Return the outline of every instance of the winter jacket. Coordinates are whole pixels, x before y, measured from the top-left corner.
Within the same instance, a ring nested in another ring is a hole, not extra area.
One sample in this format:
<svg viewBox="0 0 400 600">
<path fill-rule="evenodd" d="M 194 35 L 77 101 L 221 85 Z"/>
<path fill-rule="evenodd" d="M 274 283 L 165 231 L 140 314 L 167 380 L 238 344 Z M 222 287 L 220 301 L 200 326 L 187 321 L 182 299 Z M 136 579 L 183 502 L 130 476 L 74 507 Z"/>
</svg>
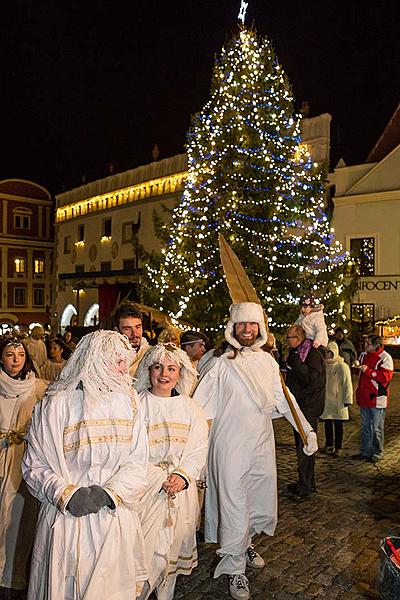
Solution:
<svg viewBox="0 0 400 600">
<path fill-rule="evenodd" d="M 326 386 L 324 411 L 320 418 L 326 420 L 330 419 L 339 420 L 348 420 L 349 416 L 347 405 L 353 404 L 353 389 L 350 369 L 343 358 L 339 354 L 338 345 L 334 342 L 330 342 L 327 347 L 333 354 L 333 358 L 325 360 L 326 372 Z"/>
<path fill-rule="evenodd" d="M 319 417 L 322 413 L 324 408 L 326 375 L 325 374 L 325 364 L 324 359 L 320 351 L 311 347 L 303 363 L 299 355 L 298 348 L 292 348 L 289 353 L 287 360 L 288 370 L 286 377 L 286 384 L 295 397 L 305 417 Z"/>
<path fill-rule="evenodd" d="M 301 325 L 304 330 L 307 339 L 310 339 L 317 342 L 323 346 L 327 346 L 328 340 L 327 330 L 324 318 L 323 310 L 324 306 L 320 303 L 307 315 L 300 314 L 295 323 L 296 325 Z"/>
<path fill-rule="evenodd" d="M 356 393 L 357 403 L 360 407 L 379 408 L 386 408 L 388 396 L 388 386 L 392 378 L 394 369 L 392 357 L 383 348 L 379 348 L 376 352 L 361 353 L 360 362 L 368 367 L 365 372 L 360 372 L 359 381 Z"/>
<path fill-rule="evenodd" d="M 357 356 L 356 350 L 352 342 L 348 338 L 344 338 L 341 340 L 335 340 L 338 346 L 340 356 L 343 357 L 347 365 L 351 366 Z"/>
</svg>

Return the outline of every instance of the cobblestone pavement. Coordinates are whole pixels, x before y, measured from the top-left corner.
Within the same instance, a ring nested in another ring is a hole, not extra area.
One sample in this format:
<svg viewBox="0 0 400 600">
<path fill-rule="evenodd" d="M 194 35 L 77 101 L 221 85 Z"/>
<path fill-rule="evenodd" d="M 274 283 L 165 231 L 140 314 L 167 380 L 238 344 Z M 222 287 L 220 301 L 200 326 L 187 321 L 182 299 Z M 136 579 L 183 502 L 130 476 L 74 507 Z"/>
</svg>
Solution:
<svg viewBox="0 0 400 600">
<path fill-rule="evenodd" d="M 317 491 L 310 500 L 301 503 L 293 502 L 286 491 L 286 484 L 296 480 L 296 459 L 291 429 L 285 418 L 274 422 L 275 429 L 278 467 L 279 521 L 274 538 L 263 534 L 254 540 L 256 548 L 266 562 L 265 569 L 248 572 L 252 600 L 281 600 L 322 598 L 326 600 L 359 600 L 378 596 L 373 592 L 379 564 L 379 542 L 388 534 L 400 535 L 400 374 L 395 374 L 391 387 L 391 402 L 387 412 L 385 430 L 385 456 L 378 465 L 350 460 L 351 455 L 359 452 L 359 411 L 356 406 L 351 409 L 352 418 L 345 426 L 343 458 L 336 458 L 318 453 L 316 465 Z M 178 578 L 175 600 L 222 600 L 229 597 L 226 578 L 212 579 L 212 571 L 218 559 L 215 554 L 216 546 L 209 544 L 199 544 L 199 566 L 191 576 Z M 321 424 L 318 437 L 320 446 L 324 445 L 323 424 Z"/>
</svg>

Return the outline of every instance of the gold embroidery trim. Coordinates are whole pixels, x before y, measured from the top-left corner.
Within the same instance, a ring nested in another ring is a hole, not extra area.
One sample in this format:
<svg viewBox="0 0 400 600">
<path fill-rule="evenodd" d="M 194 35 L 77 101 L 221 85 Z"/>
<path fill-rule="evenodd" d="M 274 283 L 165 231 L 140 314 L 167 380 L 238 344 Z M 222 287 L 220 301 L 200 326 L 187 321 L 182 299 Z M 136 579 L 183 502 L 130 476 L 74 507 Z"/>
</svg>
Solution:
<svg viewBox="0 0 400 600">
<path fill-rule="evenodd" d="M 91 419 L 87 420 L 83 420 L 73 425 L 68 426 L 64 428 L 64 435 L 69 433 L 74 432 L 82 428 L 92 426 L 98 426 L 119 425 L 132 427 L 134 422 L 133 420 L 129 419 Z"/>
<path fill-rule="evenodd" d="M 105 490 L 110 492 L 113 496 L 118 504 L 122 502 L 122 499 L 112 488 L 107 486 L 107 487 L 104 488 Z"/>
<path fill-rule="evenodd" d="M 158 438 L 149 440 L 149 444 L 150 446 L 163 443 L 168 441 L 185 444 L 187 443 L 187 438 L 178 437 L 170 436 L 165 436 Z"/>
<path fill-rule="evenodd" d="M 88 437 L 90 438 L 83 439 L 64 446 L 63 449 L 64 453 L 65 453 L 83 446 L 88 445 L 92 445 L 100 443 L 111 442 L 131 443 L 133 436 L 111 435 L 101 435 L 103 436 Z"/>
<path fill-rule="evenodd" d="M 164 428 L 169 427 L 177 429 L 190 430 L 190 425 L 184 424 L 185 423 L 171 422 L 161 422 L 163 423 L 158 423 L 147 427 L 148 432 Z"/>
<path fill-rule="evenodd" d="M 186 556 L 180 555 L 178 556 L 176 561 L 169 561 L 170 566 L 171 565 L 175 565 L 181 560 L 186 561 L 193 560 L 194 557 L 197 560 L 198 557 L 197 548 L 196 546 L 192 548 L 192 553 L 190 556 Z"/>
<path fill-rule="evenodd" d="M 71 484 L 65 487 L 58 500 L 57 505 L 60 511 L 63 511 L 65 507 L 65 501 L 67 497 L 69 497 L 72 491 L 78 489 L 75 485 Z"/>
<path fill-rule="evenodd" d="M 188 485 L 190 484 L 191 480 L 190 476 L 184 471 L 180 469 L 174 469 L 171 474 L 175 474 L 180 475 L 186 480 Z"/>
</svg>

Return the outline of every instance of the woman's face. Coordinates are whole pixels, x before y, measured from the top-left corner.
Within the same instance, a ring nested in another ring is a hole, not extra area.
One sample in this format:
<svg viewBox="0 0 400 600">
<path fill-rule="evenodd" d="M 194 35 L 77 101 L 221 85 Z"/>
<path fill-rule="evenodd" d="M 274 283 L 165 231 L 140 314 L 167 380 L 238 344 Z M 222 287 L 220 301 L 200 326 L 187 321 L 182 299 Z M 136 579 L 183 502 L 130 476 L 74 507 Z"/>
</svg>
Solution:
<svg viewBox="0 0 400 600">
<path fill-rule="evenodd" d="M 9 345 L 3 349 L 1 357 L 1 361 L 3 364 L 4 371 L 11 377 L 16 377 L 20 372 L 24 366 L 26 358 L 26 354 L 24 349 L 22 345 L 16 346 Z"/>
<path fill-rule="evenodd" d="M 150 369 L 151 392 L 155 395 L 162 397 L 167 397 L 171 396 L 171 391 L 175 386 L 179 379 L 180 373 L 180 369 L 177 364 L 166 357 L 164 357 L 161 361 L 153 364 Z"/>
<path fill-rule="evenodd" d="M 50 351 L 49 351 L 51 359 L 57 361 L 62 361 L 61 356 L 63 351 L 57 343 L 53 342 L 51 342 L 50 347 Z"/>
<path fill-rule="evenodd" d="M 66 331 L 68 332 L 65 332 L 64 337 L 65 342 L 68 343 L 71 341 L 72 337 L 72 335 L 70 331 Z"/>
</svg>

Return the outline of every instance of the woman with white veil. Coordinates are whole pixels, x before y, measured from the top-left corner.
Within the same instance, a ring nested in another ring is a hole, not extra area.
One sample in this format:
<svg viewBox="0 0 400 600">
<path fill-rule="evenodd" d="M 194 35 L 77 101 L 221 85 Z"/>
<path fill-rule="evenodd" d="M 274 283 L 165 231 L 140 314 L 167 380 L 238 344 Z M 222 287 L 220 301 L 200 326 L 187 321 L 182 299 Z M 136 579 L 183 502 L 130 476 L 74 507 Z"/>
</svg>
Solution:
<svg viewBox="0 0 400 600">
<path fill-rule="evenodd" d="M 149 598 L 152 591 L 156 590 L 158 600 L 171 600 L 174 596 L 175 585 L 178 574 L 189 575 L 197 564 L 196 525 L 199 509 L 196 481 L 206 461 L 208 441 L 208 427 L 203 411 L 189 395 L 197 376 L 186 353 L 172 344 L 159 344 L 146 353 L 140 364 L 136 374 L 137 380 L 135 384 L 145 416 L 149 440 L 149 463 L 148 474 L 150 489 L 140 504 L 139 514 L 145 540 L 148 581 L 140 600 Z"/>
<path fill-rule="evenodd" d="M 83 337 L 57 380 L 49 388 L 45 397 L 35 410 L 27 437 L 28 444 L 23 463 L 23 475 L 31 492 L 41 503 L 32 561 L 28 600 L 97 600 L 101 598 L 116 600 L 132 600 L 139 592 L 145 579 L 143 542 L 139 520 L 136 511 L 139 500 L 147 488 L 146 470 L 148 449 L 145 429 L 128 369 L 133 353 L 127 338 L 114 331 L 97 331 Z"/>
</svg>

